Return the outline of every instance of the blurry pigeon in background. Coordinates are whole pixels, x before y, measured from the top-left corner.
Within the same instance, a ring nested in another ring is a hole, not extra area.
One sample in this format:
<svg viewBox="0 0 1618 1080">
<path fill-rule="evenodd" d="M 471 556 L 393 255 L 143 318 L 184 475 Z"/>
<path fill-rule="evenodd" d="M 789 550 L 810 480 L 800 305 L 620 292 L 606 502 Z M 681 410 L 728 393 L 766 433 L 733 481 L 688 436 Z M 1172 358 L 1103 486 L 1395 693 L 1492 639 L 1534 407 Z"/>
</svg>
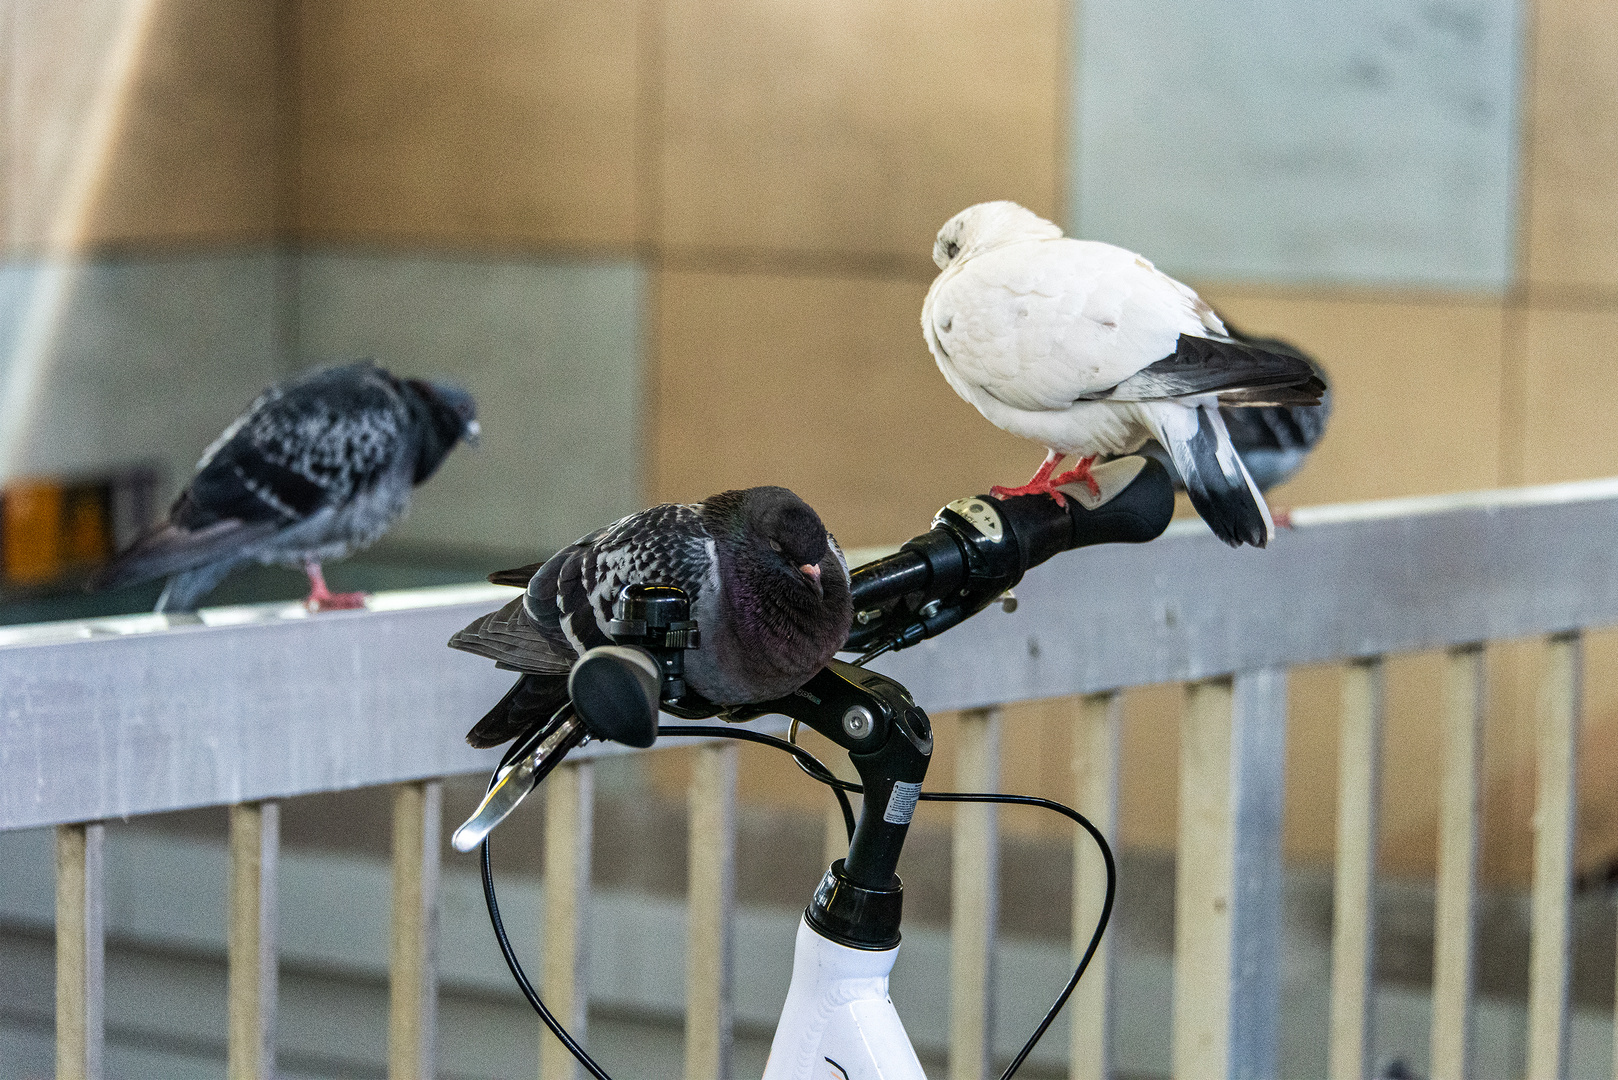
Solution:
<svg viewBox="0 0 1618 1080">
<path fill-rule="evenodd" d="M 1291 478 L 1302 466 L 1325 433 L 1331 410 L 1331 392 L 1325 370 L 1310 357 L 1283 341 L 1267 338 L 1256 338 L 1243 334 L 1226 321 L 1227 331 L 1234 340 L 1271 352 L 1293 354 L 1307 362 L 1325 388 L 1319 405 L 1267 406 L 1234 408 L 1221 406 L 1220 413 L 1234 447 L 1260 491 L 1266 493 Z M 1170 455 L 1153 439 L 1139 453 L 1155 458 L 1166 466 L 1177 487 L 1185 488 Z M 1282 511 L 1274 514 L 1277 525 L 1282 524 Z"/>
<path fill-rule="evenodd" d="M 547 720 L 568 698 L 568 675 L 576 659 L 587 649 L 613 643 L 606 631 L 619 593 L 628 584 L 670 584 L 686 591 L 700 634 L 700 646 L 685 653 L 685 679 L 691 689 L 719 706 L 769 700 L 797 689 L 824 666 L 845 641 L 853 617 L 846 559 L 816 513 L 793 493 L 781 487 L 759 487 L 716 494 L 697 504 L 661 504 L 628 516 L 573 543 L 543 563 L 490 575 L 494 583 L 525 586 L 525 594 L 453 635 L 449 646 L 495 660 L 498 666 L 523 673 L 511 690 L 466 736 L 473 747 L 496 746 Z"/>
<path fill-rule="evenodd" d="M 1087 482 L 1096 490 L 1088 468 L 1099 457 L 1132 453 L 1151 437 L 1166 448 L 1198 513 L 1223 542 L 1264 546 L 1273 535 L 1273 521 L 1258 487 L 1233 446 L 1219 407 L 1318 405 L 1325 387 L 1300 355 L 1234 339 L 1214 312 L 1192 289 L 1160 272 L 1139 255 L 1110 245 L 1065 238 L 1058 227 L 1011 201 L 976 204 L 952 218 L 938 233 L 933 259 L 942 271 L 929 290 L 922 312 L 923 332 L 937 364 L 955 391 L 998 427 L 1047 446 L 1047 458 L 1028 485 L 990 490 L 997 496 L 1056 492 L 1063 483 Z M 1075 469 L 1054 477 L 1055 466 L 1069 453 L 1079 458 Z"/>
<path fill-rule="evenodd" d="M 304 568 L 312 585 L 306 604 L 313 610 L 363 607 L 363 594 L 333 594 L 326 588 L 320 564 L 372 544 L 406 511 L 413 487 L 429 478 L 459 441 L 475 443 L 480 433 L 473 400 L 465 391 L 446 383 L 400 379 L 369 361 L 311 371 L 270 387 L 205 450 L 194 475 L 162 521 L 115 558 L 90 582 L 92 588 L 113 588 L 169 576 L 156 611 L 190 611 L 237 566 L 249 560 Z"/>
</svg>

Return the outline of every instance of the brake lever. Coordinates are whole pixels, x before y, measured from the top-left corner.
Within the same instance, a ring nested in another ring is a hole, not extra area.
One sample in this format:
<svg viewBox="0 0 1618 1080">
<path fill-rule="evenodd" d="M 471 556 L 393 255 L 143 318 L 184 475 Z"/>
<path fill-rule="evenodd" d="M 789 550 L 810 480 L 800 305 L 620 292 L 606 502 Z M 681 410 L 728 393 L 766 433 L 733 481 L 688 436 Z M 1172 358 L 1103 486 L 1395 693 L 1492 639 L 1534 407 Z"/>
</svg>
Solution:
<svg viewBox="0 0 1618 1080">
<path fill-rule="evenodd" d="M 588 732 L 570 705 L 565 705 L 547 722 L 517 740 L 507 752 L 492 776 L 486 794 L 475 811 L 452 835 L 452 844 L 458 851 L 469 852 L 478 846 L 497 825 L 507 818 L 569 752 L 588 738 Z"/>
</svg>

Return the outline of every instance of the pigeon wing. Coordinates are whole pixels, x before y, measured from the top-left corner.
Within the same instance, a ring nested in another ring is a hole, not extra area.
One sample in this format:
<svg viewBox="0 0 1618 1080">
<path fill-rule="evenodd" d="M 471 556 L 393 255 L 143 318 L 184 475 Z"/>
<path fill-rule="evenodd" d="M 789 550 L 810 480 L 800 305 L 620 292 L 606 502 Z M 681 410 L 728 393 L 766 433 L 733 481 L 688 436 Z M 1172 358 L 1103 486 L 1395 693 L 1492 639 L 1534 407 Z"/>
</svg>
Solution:
<svg viewBox="0 0 1618 1080">
<path fill-rule="evenodd" d="M 526 673 L 543 674 L 566 674 L 578 656 L 559 632 L 548 632 L 528 618 L 524 610 L 524 597 L 518 596 L 498 610 L 481 617 L 454 635 L 449 642 L 450 647 L 494 660 L 499 667 Z"/>
<path fill-rule="evenodd" d="M 570 550 L 571 554 L 558 565 L 553 586 L 543 569 L 529 585 L 528 609 L 532 617 L 542 618 L 540 607 L 547 592 L 554 598 L 558 626 L 576 651 L 612 643 L 607 631 L 614 605 L 622 589 L 629 584 L 666 584 L 684 589 L 694 610 L 716 566 L 715 543 L 702 524 L 699 507 L 686 504 L 660 504 L 621 519 Z"/>
<path fill-rule="evenodd" d="M 968 260 L 953 277 L 941 276 L 929 297 L 925 331 L 946 376 L 977 387 L 1010 407 L 1031 410 L 1063 410 L 1079 399 L 1114 388 L 1154 361 L 1174 354 L 1181 334 L 1224 333 L 1216 315 L 1192 290 L 1160 272 L 1142 257 L 1111 245 L 1065 239 L 1008 245 Z"/>
<path fill-rule="evenodd" d="M 1150 401 L 1218 394 L 1222 400 L 1232 404 L 1317 404 L 1326 388 L 1306 360 L 1292 353 L 1273 352 L 1232 340 L 1181 334 L 1174 353 L 1147 366 L 1111 388 L 1079 396 L 1077 400 Z"/>
<path fill-rule="evenodd" d="M 291 525 L 325 507 L 340 505 L 374 484 L 397 463 L 408 444 L 408 413 L 391 376 L 367 362 L 318 371 L 266 392 L 206 451 L 190 484 L 169 516 L 172 523 L 192 530 L 226 519 Z"/>
</svg>

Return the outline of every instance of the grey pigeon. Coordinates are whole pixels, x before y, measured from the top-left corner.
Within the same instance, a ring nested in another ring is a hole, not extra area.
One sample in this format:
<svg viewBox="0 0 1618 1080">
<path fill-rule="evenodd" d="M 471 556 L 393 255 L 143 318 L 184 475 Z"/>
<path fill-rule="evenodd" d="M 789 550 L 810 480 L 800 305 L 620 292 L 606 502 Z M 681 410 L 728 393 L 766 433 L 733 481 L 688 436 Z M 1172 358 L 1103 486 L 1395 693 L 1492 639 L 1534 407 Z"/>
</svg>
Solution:
<svg viewBox="0 0 1618 1080">
<path fill-rule="evenodd" d="M 320 564 L 372 544 L 407 510 L 413 487 L 429 479 L 458 441 L 476 442 L 479 432 L 473 399 L 462 389 L 442 382 L 401 379 L 369 361 L 307 372 L 266 389 L 205 451 L 190 482 L 162 521 L 115 558 L 90 582 L 92 588 L 114 588 L 166 576 L 170 579 L 156 605 L 157 611 L 190 611 L 238 565 L 250 561 L 304 568 L 312 585 L 307 604 L 314 609 L 362 606 L 363 594 L 333 594 L 326 588 Z"/>
<path fill-rule="evenodd" d="M 776 486 L 722 492 L 695 504 L 661 504 L 630 515 L 573 543 L 543 563 L 490 575 L 495 583 L 527 586 L 523 595 L 452 636 L 449 646 L 495 660 L 500 667 L 524 673 L 510 691 L 466 736 L 474 747 L 496 746 L 545 721 L 567 700 L 569 671 L 584 650 L 613 643 L 606 630 L 620 591 L 629 584 L 675 585 L 687 592 L 700 632 L 700 647 L 686 652 L 685 677 L 690 689 L 720 706 L 768 700 L 794 691 L 821 669 L 844 643 L 851 623 L 852 605 L 846 559 L 814 510 L 789 490 Z"/>
<path fill-rule="evenodd" d="M 1251 337 L 1239 331 L 1226 320 L 1226 330 L 1233 339 L 1274 354 L 1293 355 L 1307 362 L 1324 388 L 1319 405 L 1274 405 L 1241 408 L 1221 407 L 1220 411 L 1234 448 L 1262 493 L 1290 479 L 1300 469 L 1325 433 L 1331 410 L 1331 392 L 1325 370 L 1311 357 L 1280 339 Z M 1140 452 L 1165 464 L 1177 488 L 1185 488 L 1170 455 L 1153 439 Z"/>
</svg>

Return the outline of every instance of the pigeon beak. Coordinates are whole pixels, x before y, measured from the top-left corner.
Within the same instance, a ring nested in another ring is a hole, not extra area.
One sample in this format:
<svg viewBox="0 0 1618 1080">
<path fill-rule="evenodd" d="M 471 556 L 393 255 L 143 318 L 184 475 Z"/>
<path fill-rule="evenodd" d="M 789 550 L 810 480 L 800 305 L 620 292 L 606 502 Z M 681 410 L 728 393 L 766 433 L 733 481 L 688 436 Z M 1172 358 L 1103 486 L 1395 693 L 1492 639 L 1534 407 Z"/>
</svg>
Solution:
<svg viewBox="0 0 1618 1080">
<path fill-rule="evenodd" d="M 467 421 L 463 429 L 463 439 L 470 446 L 475 447 L 479 445 L 481 433 L 481 427 L 479 423 L 475 418 Z"/>
<path fill-rule="evenodd" d="M 823 589 L 821 579 L 822 572 L 820 566 L 816 564 L 804 564 L 797 568 L 805 576 L 818 596 L 823 596 Z"/>
</svg>

